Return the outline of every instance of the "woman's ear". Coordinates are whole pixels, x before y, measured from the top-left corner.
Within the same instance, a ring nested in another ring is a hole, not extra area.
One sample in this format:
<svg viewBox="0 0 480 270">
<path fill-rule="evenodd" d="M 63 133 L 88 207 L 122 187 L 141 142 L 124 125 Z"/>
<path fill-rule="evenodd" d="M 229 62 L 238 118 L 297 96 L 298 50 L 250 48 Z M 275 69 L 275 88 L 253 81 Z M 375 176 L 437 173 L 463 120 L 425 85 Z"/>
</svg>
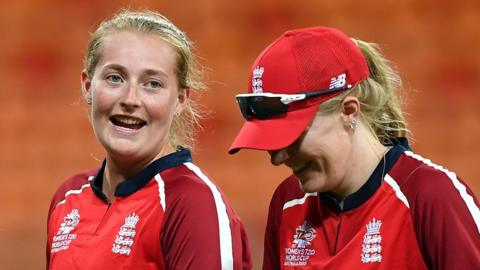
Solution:
<svg viewBox="0 0 480 270">
<path fill-rule="evenodd" d="M 346 96 L 342 102 L 341 107 L 341 112 L 342 120 L 350 125 L 354 125 L 357 121 L 357 119 L 360 113 L 360 102 L 357 97 L 351 96 Z"/>
<path fill-rule="evenodd" d="M 178 96 L 178 102 L 176 108 L 175 114 L 178 115 L 182 113 L 182 112 L 185 108 L 190 97 L 190 88 L 186 87 L 188 88 L 179 89 Z"/>
<path fill-rule="evenodd" d="M 88 75 L 87 71 L 84 68 L 81 73 L 81 83 L 82 93 L 86 103 L 89 105 L 93 104 L 92 103 L 92 97 L 91 84 L 91 80 Z"/>
</svg>

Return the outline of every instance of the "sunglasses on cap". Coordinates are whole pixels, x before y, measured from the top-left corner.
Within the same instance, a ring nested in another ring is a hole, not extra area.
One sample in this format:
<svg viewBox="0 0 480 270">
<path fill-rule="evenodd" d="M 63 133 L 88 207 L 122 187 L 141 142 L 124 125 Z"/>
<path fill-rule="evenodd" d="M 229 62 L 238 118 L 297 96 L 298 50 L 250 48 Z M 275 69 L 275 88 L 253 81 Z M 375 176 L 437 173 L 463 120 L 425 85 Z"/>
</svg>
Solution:
<svg viewBox="0 0 480 270">
<path fill-rule="evenodd" d="M 320 90 L 309 92 L 305 92 L 294 94 L 292 94 L 257 93 L 243 94 L 236 95 L 236 99 L 242 114 L 245 120 L 257 119 L 264 120 L 281 116 L 285 114 L 289 111 L 289 104 L 295 102 L 301 101 L 335 92 L 352 88 L 351 84 L 347 86 L 336 88 Z"/>
</svg>

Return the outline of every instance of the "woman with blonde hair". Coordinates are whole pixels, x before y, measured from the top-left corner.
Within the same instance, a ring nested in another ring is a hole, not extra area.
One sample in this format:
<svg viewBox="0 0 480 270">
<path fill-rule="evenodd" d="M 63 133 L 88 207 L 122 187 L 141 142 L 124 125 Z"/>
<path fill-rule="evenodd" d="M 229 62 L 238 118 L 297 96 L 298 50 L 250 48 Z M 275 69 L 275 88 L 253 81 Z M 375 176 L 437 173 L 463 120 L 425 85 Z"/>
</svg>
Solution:
<svg viewBox="0 0 480 270">
<path fill-rule="evenodd" d="M 70 178 L 58 189 L 52 201 L 48 217 L 47 268 L 53 269 L 251 269 L 251 263 L 247 240 L 242 223 L 219 189 L 200 168 L 193 164 L 189 147 L 199 117 L 192 99 L 192 92 L 203 88 L 190 42 L 183 32 L 162 15 L 151 11 L 136 12 L 123 11 L 100 25 L 92 35 L 86 54 L 85 67 L 81 75 L 81 84 L 95 135 L 105 150 L 105 158 L 99 169 L 78 174 Z"/>
<path fill-rule="evenodd" d="M 230 148 L 230 154 L 244 148 L 268 151 L 273 165 L 287 165 L 293 173 L 278 186 L 271 201 L 265 236 L 264 269 L 480 269 L 480 214 L 478 200 L 464 182 L 452 172 L 410 151 L 406 137 L 408 131 L 398 97 L 401 86 L 399 77 L 373 44 L 350 38 L 338 30 L 325 27 L 314 27 L 288 31 L 267 47 L 254 62 L 249 83 L 249 94 L 237 94 L 237 102 L 246 121 Z"/>
</svg>

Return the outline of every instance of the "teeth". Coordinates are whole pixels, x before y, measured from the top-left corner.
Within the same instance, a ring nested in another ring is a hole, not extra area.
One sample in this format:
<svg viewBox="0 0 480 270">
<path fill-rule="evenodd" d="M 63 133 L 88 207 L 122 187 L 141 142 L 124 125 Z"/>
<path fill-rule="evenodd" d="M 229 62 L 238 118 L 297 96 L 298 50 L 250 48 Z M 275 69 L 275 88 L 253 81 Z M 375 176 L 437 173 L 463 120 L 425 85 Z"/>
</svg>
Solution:
<svg viewBox="0 0 480 270">
<path fill-rule="evenodd" d="M 143 121 L 138 119 L 127 117 L 116 117 L 117 121 L 118 121 L 125 124 L 130 125 L 142 124 L 143 122 Z"/>
</svg>

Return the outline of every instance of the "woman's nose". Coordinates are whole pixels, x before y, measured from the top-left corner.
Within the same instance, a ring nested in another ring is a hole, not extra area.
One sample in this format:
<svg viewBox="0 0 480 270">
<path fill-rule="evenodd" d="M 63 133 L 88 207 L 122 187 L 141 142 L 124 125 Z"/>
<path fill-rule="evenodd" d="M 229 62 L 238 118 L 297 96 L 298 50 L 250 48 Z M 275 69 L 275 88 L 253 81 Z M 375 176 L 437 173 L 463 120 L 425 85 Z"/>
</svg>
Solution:
<svg viewBox="0 0 480 270">
<path fill-rule="evenodd" d="M 137 87 L 134 85 L 128 85 L 122 97 L 121 103 L 122 107 L 123 107 L 128 110 L 131 110 L 140 106 L 140 102 L 137 90 Z"/>
</svg>

